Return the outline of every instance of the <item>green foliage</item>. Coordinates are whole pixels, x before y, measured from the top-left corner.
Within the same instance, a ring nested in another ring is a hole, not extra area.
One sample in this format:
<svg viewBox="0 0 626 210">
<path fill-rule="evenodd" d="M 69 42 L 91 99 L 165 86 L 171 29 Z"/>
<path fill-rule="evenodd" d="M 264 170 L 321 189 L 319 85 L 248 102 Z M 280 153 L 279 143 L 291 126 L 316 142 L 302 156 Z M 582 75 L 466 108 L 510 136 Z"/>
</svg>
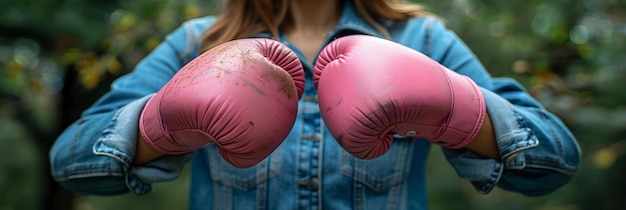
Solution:
<svg viewBox="0 0 626 210">
<path fill-rule="evenodd" d="M 0 139 L 0 169 L 0 196 L 0 209 L 36 209 L 36 202 L 31 202 L 37 199 L 38 187 L 40 183 L 38 175 L 42 173 L 40 165 L 43 164 L 37 159 L 36 148 L 33 141 L 26 141 L 33 138 L 23 126 L 11 119 L 4 117 L 0 117 L 0 132 L 3 136 Z M 0 105 L 2 116 L 6 116 L 4 112 L 12 109 L 8 107 L 4 107 Z"/>
<path fill-rule="evenodd" d="M 580 142 L 583 152 L 580 171 L 571 183 L 551 195 L 536 198 L 517 195 L 499 190 L 484 196 L 478 196 L 474 193 L 464 194 L 472 197 L 464 209 L 618 209 L 621 205 L 617 202 L 624 197 L 624 192 L 613 189 L 624 186 L 622 179 L 626 157 L 626 139 L 622 138 L 626 130 L 626 95 L 621 93 L 625 89 L 626 69 L 623 60 L 626 56 L 625 25 L 622 18 L 626 5 L 618 1 L 501 1 L 489 0 L 477 1 L 455 0 L 451 1 L 420 1 L 447 20 L 448 25 L 465 41 L 494 76 L 514 77 L 524 84 L 533 95 L 568 124 Z M 440 190 L 439 184 L 454 179 L 454 171 L 448 171 L 451 176 L 436 182 L 430 191 L 434 209 L 457 209 L 446 201 L 460 189 Z"/>
<path fill-rule="evenodd" d="M 42 167 L 47 160 L 47 151 L 40 151 L 53 140 L 62 127 L 61 120 L 74 120 L 78 113 L 106 90 L 111 79 L 131 70 L 138 60 L 149 52 L 171 31 L 185 20 L 215 11 L 214 1 L 159 1 L 149 0 L 127 1 L 75 1 L 27 0 L 4 2 L 0 10 L 4 17 L 0 19 L 0 111 L 0 203 L 0 209 L 38 209 L 42 186 L 41 181 L 50 173 Z M 183 209 L 186 205 L 186 176 L 174 182 L 155 186 L 154 194 L 139 198 L 130 195 L 106 198 L 80 197 L 75 200 L 75 208 L 80 209 L 126 209 L 130 203 L 136 203 L 136 209 Z M 73 100 L 64 105 L 70 107 L 60 107 L 59 97 L 64 84 L 76 88 L 68 91 L 65 96 Z M 64 78 L 65 75 L 77 75 L 73 77 Z M 64 108 L 67 113 L 61 113 Z"/>
<path fill-rule="evenodd" d="M 78 198 L 75 202 L 76 208 L 78 210 L 106 210 L 129 209 L 174 210 L 181 210 L 188 209 L 187 202 L 189 198 L 189 168 L 188 166 L 180 178 L 171 182 L 154 184 L 152 193 L 142 196 L 138 196 L 131 194 L 104 197 L 92 196 L 86 196 Z"/>
<path fill-rule="evenodd" d="M 621 190 L 626 184 L 622 177 L 626 172 L 626 140 L 622 137 L 626 132 L 626 94 L 622 93 L 626 76 L 626 66 L 623 62 L 626 57 L 626 24 L 623 19 L 626 3 L 619 1 L 598 1 L 586 0 L 575 2 L 563 0 L 544 1 L 536 0 L 525 1 L 519 0 L 507 1 L 485 0 L 477 1 L 461 0 L 443 1 L 418 1 L 446 20 L 449 27 L 457 33 L 476 54 L 493 76 L 514 77 L 524 84 L 533 95 L 568 124 L 581 143 L 583 154 L 580 172 L 569 185 L 548 196 L 528 197 L 500 190 L 484 195 L 476 193 L 468 183 L 459 178 L 436 148 L 430 156 L 428 189 L 430 204 L 433 209 L 617 209 L 624 194 Z M 23 0 L 4 2 L 0 12 L 4 16 L 0 20 L 0 124 L 0 203 L 0 209 L 33 209 L 37 198 L 40 175 L 48 172 L 39 170 L 47 156 L 38 151 L 38 145 L 54 137 L 61 127 L 58 97 L 64 84 L 78 84 L 70 93 L 75 94 L 71 112 L 78 112 L 106 90 L 111 79 L 131 70 L 137 62 L 157 45 L 165 35 L 188 19 L 217 12 L 217 1 L 182 0 L 84 1 Z M 147 196 L 79 197 L 75 200 L 75 208 L 81 209 L 182 209 L 186 207 L 188 178 L 186 174 L 177 181 L 156 185 L 154 192 Z M 75 81 L 70 79 L 63 76 L 75 74 Z"/>
</svg>

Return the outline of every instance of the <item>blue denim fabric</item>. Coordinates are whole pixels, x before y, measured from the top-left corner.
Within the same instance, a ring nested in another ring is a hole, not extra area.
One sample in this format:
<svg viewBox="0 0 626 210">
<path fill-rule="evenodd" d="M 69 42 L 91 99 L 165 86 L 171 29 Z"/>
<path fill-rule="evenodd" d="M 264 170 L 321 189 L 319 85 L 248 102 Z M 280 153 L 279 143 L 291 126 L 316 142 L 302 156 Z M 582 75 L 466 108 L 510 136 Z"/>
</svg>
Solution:
<svg viewBox="0 0 626 210">
<path fill-rule="evenodd" d="M 83 194 L 110 195 L 131 192 L 140 195 L 150 192 L 152 183 L 176 180 L 187 162 L 191 160 L 192 174 L 189 209 L 427 209 L 425 166 L 430 145 L 425 139 L 410 139 L 397 136 L 389 152 L 379 158 L 371 160 L 358 159 L 345 152 L 330 135 L 321 118 L 317 101 L 317 92 L 312 81 L 312 61 L 306 60 L 301 52 L 281 35 L 280 40 L 295 51 L 302 59 L 306 72 L 305 93 L 299 104 L 298 116 L 292 131 L 278 149 L 256 166 L 244 169 L 235 168 L 222 159 L 214 146 L 199 150 L 192 154 L 163 157 L 143 166 L 131 166 L 136 142 L 138 116 L 146 101 L 186 63 L 197 56 L 201 33 L 215 21 L 215 17 L 205 17 L 188 21 L 167 37 L 163 43 L 137 65 L 134 71 L 116 80 L 111 90 L 83 113 L 81 117 L 61 134 L 50 152 L 53 177 L 68 188 Z M 450 69 L 469 76 L 482 87 L 502 158 L 498 160 L 484 159 L 466 150 L 443 149 L 447 159 L 461 177 L 471 182 L 480 193 L 487 193 L 496 186 L 529 195 L 542 195 L 552 192 L 570 180 L 579 165 L 580 150 L 575 138 L 559 119 L 544 108 L 524 90 L 522 86 L 511 79 L 491 77 L 464 43 L 438 20 L 430 17 L 418 17 L 405 22 L 383 22 L 395 41 L 426 54 Z M 383 37 L 360 18 L 350 3 L 346 3 L 339 24 L 328 36 L 327 43 L 338 37 L 354 34 L 364 34 Z M 272 37 L 267 34 L 259 34 L 254 37 Z"/>
</svg>

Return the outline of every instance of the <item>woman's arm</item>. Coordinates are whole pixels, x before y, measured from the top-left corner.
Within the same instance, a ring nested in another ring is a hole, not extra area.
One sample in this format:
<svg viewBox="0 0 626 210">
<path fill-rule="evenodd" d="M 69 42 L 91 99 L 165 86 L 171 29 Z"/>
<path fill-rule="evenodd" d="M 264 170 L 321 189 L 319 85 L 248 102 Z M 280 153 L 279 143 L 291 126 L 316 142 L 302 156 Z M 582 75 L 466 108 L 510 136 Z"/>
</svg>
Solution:
<svg viewBox="0 0 626 210">
<path fill-rule="evenodd" d="M 481 87 L 486 103 L 489 117 L 481 133 L 482 137 L 477 138 L 466 150 L 454 150 L 444 149 L 447 159 L 462 177 L 470 180 L 479 191 L 486 193 L 496 186 L 529 195 L 540 195 L 552 192 L 569 181 L 579 165 L 580 151 L 577 141 L 566 126 L 558 117 L 547 110 L 537 101 L 516 81 L 506 78 L 492 78 L 475 56 L 463 42 L 440 22 L 431 18 L 429 32 L 431 51 L 426 53 L 447 67 L 458 72 L 469 76 Z"/>
<path fill-rule="evenodd" d="M 148 145 L 142 135 L 138 135 L 137 141 L 136 145 L 135 156 L 132 163 L 134 165 L 143 165 L 147 163 L 160 157 L 164 156 L 164 154 L 157 151 Z"/>
<path fill-rule="evenodd" d="M 479 156 L 483 158 L 500 159 L 499 149 L 498 148 L 490 116 L 487 114 L 484 119 L 484 123 L 481 129 L 474 140 L 466 146 L 466 148 Z"/>
<path fill-rule="evenodd" d="M 162 156 L 149 150 L 138 134 L 138 121 L 140 113 L 148 99 L 164 85 L 183 65 L 181 55 L 189 50 L 189 25 L 183 25 L 168 36 L 158 47 L 139 63 L 133 71 L 119 78 L 112 83 L 111 90 L 90 107 L 82 113 L 80 119 L 73 123 L 59 136 L 50 152 L 51 169 L 53 177 L 66 187 L 79 193 L 106 195 L 123 193 L 131 191 L 137 194 L 147 193 L 150 189 L 151 183 L 171 180 L 178 177 L 190 155 L 172 156 L 164 156 L 157 161 L 150 161 Z M 203 21 L 204 26 L 208 25 L 207 21 Z"/>
</svg>

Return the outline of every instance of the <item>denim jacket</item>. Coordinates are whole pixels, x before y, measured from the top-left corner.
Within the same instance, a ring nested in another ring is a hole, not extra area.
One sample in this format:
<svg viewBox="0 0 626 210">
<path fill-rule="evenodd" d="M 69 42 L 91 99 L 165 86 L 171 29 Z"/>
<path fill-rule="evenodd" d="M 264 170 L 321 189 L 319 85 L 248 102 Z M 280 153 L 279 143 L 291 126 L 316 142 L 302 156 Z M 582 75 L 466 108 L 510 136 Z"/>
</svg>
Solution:
<svg viewBox="0 0 626 210">
<path fill-rule="evenodd" d="M 148 99 L 156 92 L 186 63 L 198 55 L 201 33 L 213 24 L 215 17 L 205 17 L 188 21 L 166 37 L 163 43 L 137 65 L 134 71 L 121 77 L 114 82 L 110 91 L 84 112 L 81 117 L 61 134 L 50 152 L 53 178 L 78 193 L 101 195 L 110 195 L 131 192 L 140 195 L 150 192 L 152 183 L 169 181 L 177 178 L 186 164 L 191 161 L 190 209 L 428 209 L 425 166 L 430 145 L 425 139 L 412 139 L 396 136 L 390 150 L 382 157 L 371 160 L 357 159 L 342 149 L 332 137 L 321 119 L 317 99 L 317 92 L 312 81 L 312 61 L 307 60 L 299 50 L 281 34 L 280 41 L 292 48 L 301 59 L 306 71 L 305 93 L 300 101 L 297 119 L 290 134 L 272 154 L 254 167 L 242 169 L 231 166 L 221 158 L 214 145 L 185 155 L 166 156 L 142 166 L 131 165 L 134 154 L 139 113 Z M 450 69 L 471 77 L 482 89 L 493 124 L 501 159 L 484 159 L 464 149 L 458 150 L 443 149 L 446 158 L 460 176 L 472 183 L 478 192 L 487 193 L 495 187 L 530 195 L 542 195 L 552 192 L 569 181 L 578 168 L 581 150 L 572 134 L 556 116 L 549 112 L 526 92 L 515 80 L 504 78 L 492 78 L 465 44 L 438 20 L 431 17 L 417 17 L 404 22 L 382 22 L 394 41 L 426 54 Z M 338 37 L 354 34 L 364 34 L 383 37 L 362 19 L 350 3 L 345 4 L 341 18 L 334 31 L 328 34 L 327 43 Z M 272 37 L 268 34 L 259 34 L 255 37 Z"/>
</svg>

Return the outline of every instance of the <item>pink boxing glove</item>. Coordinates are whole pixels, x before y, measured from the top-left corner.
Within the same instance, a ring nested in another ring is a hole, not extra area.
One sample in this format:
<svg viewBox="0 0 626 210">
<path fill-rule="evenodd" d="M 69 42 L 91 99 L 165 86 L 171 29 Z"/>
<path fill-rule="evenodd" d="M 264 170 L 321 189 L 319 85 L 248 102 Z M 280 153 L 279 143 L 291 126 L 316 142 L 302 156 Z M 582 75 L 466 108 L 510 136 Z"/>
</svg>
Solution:
<svg viewBox="0 0 626 210">
<path fill-rule="evenodd" d="M 486 112 L 484 99 L 478 86 L 469 78 L 450 70 L 417 51 L 391 41 L 364 35 L 353 35 L 337 39 L 324 48 L 316 61 L 314 81 L 318 89 L 318 95 L 321 114 L 329 130 L 343 148 L 357 158 L 368 159 L 379 157 L 389 150 L 394 134 L 415 138 L 426 138 L 431 142 L 445 147 L 455 149 L 464 147 L 472 141 L 481 129 Z"/>
<path fill-rule="evenodd" d="M 222 44 L 204 53 L 181 68 L 179 72 L 147 102 L 141 114 L 139 124 L 141 134 L 147 144 L 157 151 L 167 154 L 178 154 L 187 153 L 214 144 L 218 147 L 221 155 L 226 161 L 237 167 L 251 167 L 264 159 L 280 145 L 291 130 L 297 115 L 298 101 L 302 94 L 304 86 L 304 71 L 298 58 L 290 49 L 281 43 L 268 39 L 241 39 Z"/>
</svg>

